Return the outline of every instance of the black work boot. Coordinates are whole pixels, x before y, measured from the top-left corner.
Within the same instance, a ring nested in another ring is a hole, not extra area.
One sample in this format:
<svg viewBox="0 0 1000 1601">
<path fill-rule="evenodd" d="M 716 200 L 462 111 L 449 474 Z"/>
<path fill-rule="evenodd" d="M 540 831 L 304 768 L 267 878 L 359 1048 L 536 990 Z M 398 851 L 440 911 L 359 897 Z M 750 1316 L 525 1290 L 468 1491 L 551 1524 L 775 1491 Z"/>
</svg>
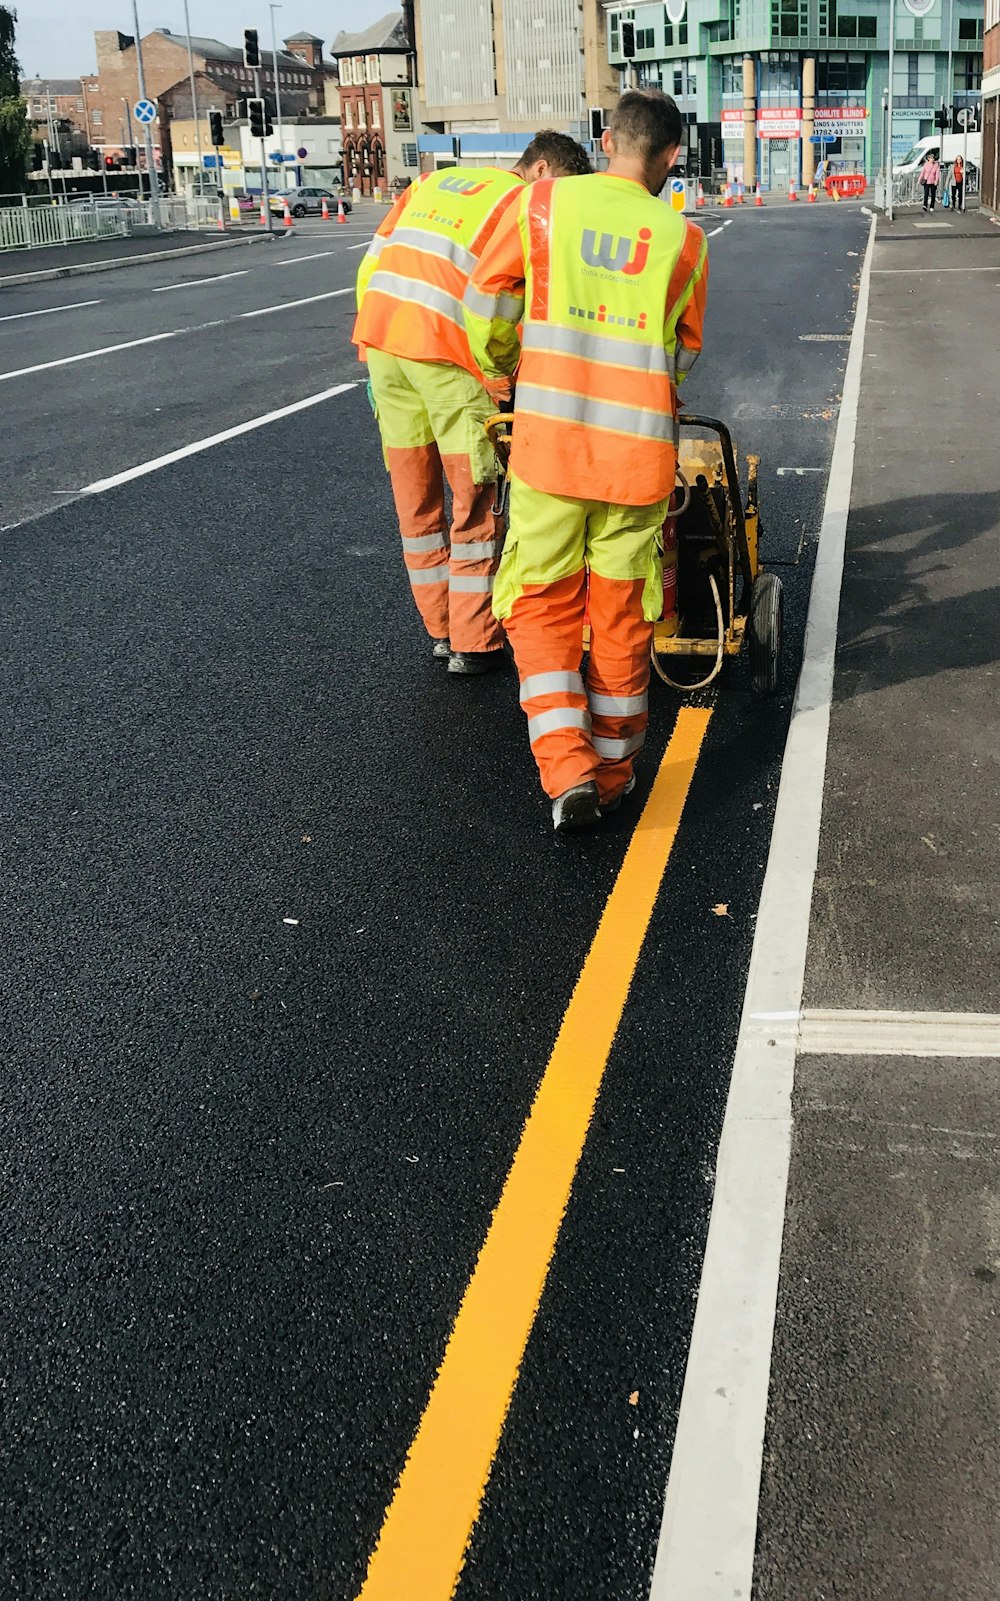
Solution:
<svg viewBox="0 0 1000 1601">
<path fill-rule="evenodd" d="M 466 675 L 482 675 L 503 668 L 506 664 L 506 654 L 502 646 L 493 650 L 480 652 L 452 652 L 448 666 L 448 673 Z"/>
<path fill-rule="evenodd" d="M 593 826 L 600 822 L 602 816 L 596 782 L 588 781 L 573 787 L 552 801 L 552 812 L 553 828 L 557 834 Z"/>
<path fill-rule="evenodd" d="M 448 638 L 433 638 L 431 642 L 433 658 L 438 661 L 449 662 L 451 655 L 451 647 Z"/>
</svg>

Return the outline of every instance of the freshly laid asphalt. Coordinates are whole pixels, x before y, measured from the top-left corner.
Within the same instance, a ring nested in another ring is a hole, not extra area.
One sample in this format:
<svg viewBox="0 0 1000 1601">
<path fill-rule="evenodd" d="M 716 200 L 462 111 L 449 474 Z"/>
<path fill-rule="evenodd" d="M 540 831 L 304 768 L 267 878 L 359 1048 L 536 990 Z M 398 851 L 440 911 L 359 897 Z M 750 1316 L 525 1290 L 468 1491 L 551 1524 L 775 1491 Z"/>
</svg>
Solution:
<svg viewBox="0 0 1000 1601">
<path fill-rule="evenodd" d="M 350 284 L 365 228 L 354 218 L 326 255 L 278 268 L 250 251 L 132 269 L 95 280 L 107 304 L 0 328 L 0 376 L 108 344 L 213 323 L 203 332 L 5 380 L 23 437 L 5 436 L 2 637 L 5 768 L 0 835 L 7 913 L 0 928 L 7 1058 L 0 1165 L 5 1211 L 3 1594 L 19 1598 L 347 1598 L 355 1595 L 540 1076 L 673 723 L 678 698 L 654 684 L 650 735 L 636 799 L 594 837 L 554 844 L 509 677 L 455 681 L 429 660 L 406 593 L 386 479 L 360 388 L 112 490 L 53 509 L 56 491 L 86 484 L 357 375 L 347 344 L 351 296 L 309 301 Z M 460 1587 L 462 1598 L 646 1597 L 709 1213 L 714 1163 L 791 700 L 866 221 L 857 211 L 821 207 L 714 221 L 709 339 L 686 403 L 730 422 L 740 448 L 760 452 L 765 546 L 787 566 L 788 671 L 775 702 L 754 699 L 741 661 L 711 697 L 712 720 L 620 1029 Z M 83 280 L 20 292 L 15 312 L 69 303 Z M 198 286 L 205 264 L 248 276 Z M 248 322 L 240 313 L 307 299 Z"/>
</svg>

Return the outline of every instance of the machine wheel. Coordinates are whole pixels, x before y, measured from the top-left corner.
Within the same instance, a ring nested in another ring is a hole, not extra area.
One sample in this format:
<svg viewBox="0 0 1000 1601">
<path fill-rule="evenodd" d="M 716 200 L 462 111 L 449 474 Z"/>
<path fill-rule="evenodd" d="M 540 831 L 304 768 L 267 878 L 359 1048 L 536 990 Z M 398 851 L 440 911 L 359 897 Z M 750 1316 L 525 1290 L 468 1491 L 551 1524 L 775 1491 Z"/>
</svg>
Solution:
<svg viewBox="0 0 1000 1601">
<path fill-rule="evenodd" d="M 783 638 L 783 592 L 780 580 L 773 573 L 763 573 L 758 575 L 752 587 L 749 626 L 752 688 L 760 695 L 772 695 L 777 691 L 780 682 Z"/>
<path fill-rule="evenodd" d="M 292 207 L 292 215 L 296 218 L 300 218 L 306 216 L 306 206 L 301 202 Z"/>
</svg>

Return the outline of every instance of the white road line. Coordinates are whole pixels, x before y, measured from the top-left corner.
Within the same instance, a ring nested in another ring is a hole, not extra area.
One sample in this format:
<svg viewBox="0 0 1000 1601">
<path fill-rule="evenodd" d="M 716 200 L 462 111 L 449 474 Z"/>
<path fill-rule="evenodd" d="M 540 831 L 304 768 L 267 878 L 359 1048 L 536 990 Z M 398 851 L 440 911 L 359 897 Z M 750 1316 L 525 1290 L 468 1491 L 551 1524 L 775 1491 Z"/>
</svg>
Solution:
<svg viewBox="0 0 1000 1601">
<path fill-rule="evenodd" d="M 337 254 L 338 252 L 334 250 L 325 250 L 320 252 L 272 263 L 274 267 L 280 268 Z"/>
<path fill-rule="evenodd" d="M 340 296 L 354 292 L 353 285 L 343 288 L 264 308 L 239 314 L 243 318 L 251 318 L 283 311 L 304 305 Z"/>
<path fill-rule="evenodd" d="M 83 487 L 78 493 L 82 495 L 96 495 L 157 471 L 162 468 L 325 401 L 355 388 L 356 384 L 352 382 L 337 385 L 311 396 L 170 452 L 164 455 Z"/>
<path fill-rule="evenodd" d="M 100 356 L 168 340 L 204 328 L 218 325 L 218 323 L 200 324 L 198 329 L 186 328 L 145 337 L 42 363 L 0 374 L 0 382 L 93 359 Z"/>
<path fill-rule="evenodd" d="M 776 470 L 776 476 L 802 476 L 807 474 L 820 473 L 825 469 L 819 467 L 778 467 Z"/>
<path fill-rule="evenodd" d="M 358 243 L 347 246 L 347 250 L 352 250 L 367 249 L 371 242 L 371 239 L 367 239 Z"/>
<path fill-rule="evenodd" d="M 805 1009 L 800 1020 L 798 1048 L 800 1054 L 838 1054 L 855 1056 L 1000 1057 L 1000 1015 L 974 1013 L 912 1012 L 817 1009 Z"/>
<path fill-rule="evenodd" d="M 198 280 L 190 280 L 175 284 L 155 288 L 151 291 L 155 293 L 171 292 L 181 289 L 222 281 L 240 276 L 248 275 L 249 268 L 237 271 L 216 275 Z"/>
<path fill-rule="evenodd" d="M 101 304 L 102 300 L 97 299 L 83 302 L 14 314 L 0 316 L 0 322 L 8 321 L 59 313 Z"/>
<path fill-rule="evenodd" d="M 1000 271 L 1000 261 L 990 266 L 936 267 L 929 266 L 920 268 L 874 268 L 873 272 L 881 275 L 890 274 L 915 274 L 925 277 L 934 276 L 945 273 L 990 272 L 996 273 Z"/>
<path fill-rule="evenodd" d="M 650 1601 L 714 1601 L 751 1593 L 763 1447 L 791 1141 L 791 1096 L 811 902 L 818 852 L 846 532 L 851 494 L 861 374 L 875 229 L 871 221 L 809 607 L 803 661 L 785 750 L 775 819 L 719 1153 L 710 1225 L 652 1584 Z M 761 1020 L 760 1013 L 781 1014 L 773 1021 Z"/>
</svg>

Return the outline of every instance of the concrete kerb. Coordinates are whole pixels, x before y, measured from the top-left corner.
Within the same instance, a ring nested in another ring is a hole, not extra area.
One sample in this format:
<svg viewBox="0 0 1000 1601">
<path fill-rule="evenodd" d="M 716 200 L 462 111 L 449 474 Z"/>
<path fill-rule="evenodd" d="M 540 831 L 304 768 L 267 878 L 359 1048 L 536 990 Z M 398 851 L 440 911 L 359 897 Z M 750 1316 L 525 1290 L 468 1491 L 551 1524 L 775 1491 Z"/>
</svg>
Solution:
<svg viewBox="0 0 1000 1601">
<path fill-rule="evenodd" d="M 0 275 L 0 289 L 56 280 L 74 276 L 91 274 L 214 251 L 229 249 L 273 240 L 273 234 L 262 232 L 237 239 L 226 239 L 161 251 L 140 253 L 128 256 L 10 275 Z"/>
</svg>

